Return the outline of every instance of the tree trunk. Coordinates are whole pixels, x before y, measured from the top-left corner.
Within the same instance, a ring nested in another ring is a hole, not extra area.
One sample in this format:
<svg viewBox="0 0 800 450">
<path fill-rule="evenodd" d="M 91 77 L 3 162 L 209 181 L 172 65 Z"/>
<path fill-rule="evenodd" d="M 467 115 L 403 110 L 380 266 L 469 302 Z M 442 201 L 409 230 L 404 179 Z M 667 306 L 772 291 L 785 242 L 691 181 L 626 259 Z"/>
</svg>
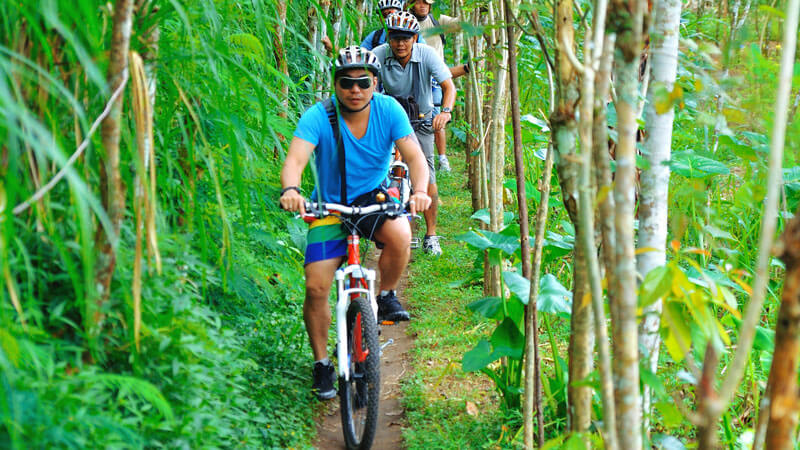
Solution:
<svg viewBox="0 0 800 450">
<path fill-rule="evenodd" d="M 642 449 L 638 354 L 637 304 L 633 225 L 635 204 L 635 164 L 636 148 L 639 66 L 642 47 L 642 33 L 643 19 L 646 3 L 640 0 L 614 0 L 610 8 L 609 26 L 617 35 L 615 58 L 615 77 L 617 89 L 616 109 L 618 116 L 618 145 L 616 149 L 616 170 L 614 196 L 616 207 L 615 219 L 616 235 L 616 261 L 615 269 L 617 302 L 611 305 L 616 311 L 614 329 L 614 377 L 618 438 L 628 449 Z"/>
<path fill-rule="evenodd" d="M 793 66 L 797 42 L 798 14 L 800 10 L 800 0 L 789 0 L 785 21 L 778 89 L 776 93 L 776 101 L 768 168 L 767 193 L 764 201 L 759 242 L 759 250 L 751 297 L 739 328 L 739 335 L 735 353 L 728 367 L 717 396 L 707 399 L 699 397 L 697 401 L 708 405 L 704 410 L 703 424 L 697 430 L 701 441 L 715 443 L 719 419 L 738 389 L 752 346 L 757 325 L 759 321 L 769 279 L 767 268 L 769 261 L 777 223 L 778 205 L 782 180 L 782 167 Z M 704 367 L 704 372 L 711 371 L 717 369 Z"/>
<path fill-rule="evenodd" d="M 276 6 L 278 18 L 278 25 L 274 35 L 275 36 L 274 47 L 274 53 L 277 67 L 284 76 L 289 77 L 288 65 L 285 50 L 285 35 L 286 25 L 287 5 L 284 0 L 277 0 L 275 4 Z M 281 83 L 280 94 L 282 109 L 279 113 L 279 117 L 286 118 L 288 114 L 289 100 L 289 83 Z"/>
<path fill-rule="evenodd" d="M 513 25 L 513 13 L 509 0 L 505 1 L 506 36 L 508 43 L 508 56 L 510 76 L 510 94 L 512 114 L 512 123 L 514 142 L 514 151 L 517 187 L 517 198 L 519 214 L 521 245 L 522 274 L 531 284 L 531 290 L 535 290 L 534 286 L 538 285 L 538 273 L 536 278 L 532 278 L 531 257 L 529 235 L 529 219 L 527 199 L 524 159 L 522 144 L 520 110 L 516 33 Z M 538 429 L 539 445 L 543 444 L 543 437 L 541 407 L 541 398 L 538 379 L 540 375 L 537 369 L 538 361 L 537 317 L 535 303 L 530 303 L 525 307 L 526 325 L 526 383 L 523 420 L 525 431 L 525 448 L 533 448 L 533 418 L 535 414 L 539 423 Z"/>
<path fill-rule="evenodd" d="M 595 175 L 598 192 L 603 194 L 598 195 L 599 224 L 602 246 L 602 261 L 607 282 L 608 302 L 610 306 L 616 302 L 616 281 L 614 269 L 616 241 L 614 219 L 615 206 L 612 191 L 612 178 L 610 165 L 607 114 L 607 107 L 610 89 L 611 71 L 615 41 L 615 34 L 605 34 L 602 53 L 596 78 L 596 89 L 593 126 L 593 160 L 596 168 Z M 614 315 L 615 309 L 611 308 L 612 321 L 616 322 Z"/>
<path fill-rule="evenodd" d="M 490 219 L 490 231 L 499 232 L 504 227 L 503 218 L 503 210 L 505 147 L 506 90 L 507 78 L 507 49 L 505 49 L 505 37 L 503 33 L 496 33 L 495 48 L 499 50 L 499 56 L 494 63 L 494 81 L 492 97 L 492 121 L 488 148 L 484 147 L 488 158 L 489 211 Z M 502 282 L 502 267 L 489 264 L 487 259 L 484 268 L 484 291 L 487 296 L 501 296 Z M 495 6 L 490 4 L 490 10 L 501 16 L 502 12 L 502 4 Z M 497 6 L 501 11 L 493 11 Z"/>
<path fill-rule="evenodd" d="M 94 330 L 89 334 L 96 336 L 100 331 L 104 319 L 103 310 L 109 299 L 111 283 L 116 263 L 116 252 L 120 229 L 125 213 L 125 189 L 120 172 L 120 126 L 123 96 L 120 96 L 113 104 L 111 111 L 102 124 L 102 153 L 103 163 L 100 167 L 100 186 L 103 206 L 110 218 L 111 230 L 99 226 L 95 234 L 96 254 L 95 279 L 96 310 L 92 312 L 90 322 L 94 323 Z M 132 25 L 133 0 L 120 0 L 115 7 L 113 15 L 112 37 L 107 80 L 109 87 L 112 92 L 117 90 L 123 81 L 123 75 L 128 66 L 128 55 Z"/>
<path fill-rule="evenodd" d="M 593 140 L 593 118 L 595 95 L 595 76 L 603 51 L 603 37 L 605 33 L 605 20 L 607 9 L 607 1 L 602 0 L 595 2 L 594 24 L 591 29 L 587 30 L 584 37 L 584 67 L 581 82 L 581 94 L 579 131 L 580 139 L 579 210 L 578 244 L 583 248 L 586 256 L 584 262 L 591 289 L 591 302 L 594 319 L 595 338 L 598 346 L 598 363 L 601 379 L 601 390 L 603 409 L 604 437 L 605 449 L 617 450 L 617 443 L 615 419 L 615 405 L 613 393 L 610 355 L 603 296 L 603 291 L 595 241 L 594 210 L 593 206 L 595 196 L 591 176 Z"/>
<path fill-rule="evenodd" d="M 655 21 L 650 43 L 651 79 L 646 106 L 645 147 L 647 151 L 644 156 L 649 161 L 649 168 L 642 170 L 639 215 L 638 247 L 645 250 L 638 256 L 637 267 L 642 279 L 652 270 L 666 263 L 666 246 L 668 214 L 668 192 L 670 172 L 667 163 L 670 159 L 674 111 L 672 107 L 660 115 L 655 109 L 655 93 L 657 89 L 673 90 L 677 71 L 678 46 L 681 4 L 681 0 L 658 0 L 655 9 Z M 660 299 L 643 310 L 644 317 L 640 329 L 640 347 L 643 351 L 644 365 L 654 374 L 657 370 L 658 357 L 661 339 L 659 333 L 662 304 Z M 649 415 L 651 404 L 651 389 L 646 384 L 643 393 L 643 410 L 645 418 L 645 431 L 649 428 Z"/>
<path fill-rule="evenodd" d="M 794 437 L 798 419 L 798 387 L 797 383 L 798 361 L 800 354 L 800 210 L 797 215 L 788 223 L 779 243 L 782 253 L 778 256 L 786 265 L 781 305 L 776 325 L 775 346 L 768 383 L 770 412 L 766 438 L 766 449 L 794 449 Z"/>
<path fill-rule="evenodd" d="M 455 65 L 462 63 L 463 59 L 464 38 L 463 33 L 460 32 L 452 34 L 453 47 L 452 45 L 454 63 Z M 451 8 L 451 15 L 457 19 L 462 20 L 462 4 L 463 0 L 453 0 Z M 463 107 L 459 104 L 457 104 L 454 111 L 456 117 L 465 117 L 464 114 Z M 460 78 L 455 80 L 457 87 L 461 87 L 464 84 Z"/>
<path fill-rule="evenodd" d="M 579 99 L 579 83 L 577 73 L 561 46 L 567 46 L 574 51 L 573 4 L 572 0 L 562 0 L 557 3 L 556 11 L 555 35 L 557 43 L 555 55 L 557 95 L 556 108 L 550 119 L 558 174 L 564 204 L 578 233 L 578 185 L 579 167 L 577 155 L 577 133 L 578 127 L 575 108 Z M 569 352 L 568 423 L 570 431 L 587 431 L 591 420 L 591 401 L 592 389 L 586 386 L 576 386 L 576 382 L 586 379 L 592 371 L 593 363 L 593 330 L 590 304 L 585 304 L 582 300 L 588 291 L 586 269 L 583 249 L 577 244 L 573 252 L 574 275 L 573 298 Z"/>
</svg>

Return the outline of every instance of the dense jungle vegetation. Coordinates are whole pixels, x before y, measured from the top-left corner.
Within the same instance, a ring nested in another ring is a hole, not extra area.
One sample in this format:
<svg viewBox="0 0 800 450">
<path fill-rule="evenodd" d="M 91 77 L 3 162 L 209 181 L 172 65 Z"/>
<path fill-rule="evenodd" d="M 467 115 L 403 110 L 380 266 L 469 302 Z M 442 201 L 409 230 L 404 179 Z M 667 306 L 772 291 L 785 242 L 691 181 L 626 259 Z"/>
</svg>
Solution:
<svg viewBox="0 0 800 450">
<path fill-rule="evenodd" d="M 414 371 L 403 379 L 406 445 L 411 448 L 796 448 L 798 411 L 800 208 L 800 81 L 796 55 L 798 0 L 550 0 L 438 0 L 432 13 L 457 16 L 460 25 L 434 30 L 447 33 L 446 59 L 450 65 L 469 62 L 471 73 L 458 80 L 457 108 L 448 133 L 454 172 L 441 183 L 445 254 L 438 260 L 420 258 L 411 269 L 409 295 L 415 336 Z M 330 93 L 330 54 L 322 43 L 327 36 L 335 49 L 355 43 L 382 22 L 372 0 L 184 0 L 20 0 L 0 2 L 0 448 L 306 448 L 313 444 L 319 407 L 309 391 L 311 358 L 302 319 L 304 223 L 278 208 L 282 158 L 301 112 Z M 303 185 L 314 187 L 309 170 Z"/>
</svg>

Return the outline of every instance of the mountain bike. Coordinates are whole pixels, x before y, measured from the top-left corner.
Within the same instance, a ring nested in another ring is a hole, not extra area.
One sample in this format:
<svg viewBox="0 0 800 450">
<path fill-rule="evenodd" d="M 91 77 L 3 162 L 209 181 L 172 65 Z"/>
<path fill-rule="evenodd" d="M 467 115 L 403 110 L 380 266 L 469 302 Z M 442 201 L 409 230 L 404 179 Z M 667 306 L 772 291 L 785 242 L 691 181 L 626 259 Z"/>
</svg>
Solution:
<svg viewBox="0 0 800 450">
<path fill-rule="evenodd" d="M 395 147 L 393 150 L 393 160 L 390 166 L 388 177 L 389 181 L 388 188 L 389 195 L 398 199 L 400 203 L 405 204 L 407 203 L 413 191 L 410 179 L 408 166 L 402 159 L 400 152 Z M 409 219 L 412 227 L 412 235 L 410 248 L 415 249 L 419 248 L 421 244 L 421 240 L 417 235 L 414 217 L 410 215 Z"/>
<path fill-rule="evenodd" d="M 347 449 L 369 449 L 373 441 L 377 425 L 380 388 L 380 348 L 378 339 L 377 306 L 375 291 L 376 272 L 361 265 L 360 236 L 356 226 L 361 219 L 369 215 L 382 214 L 393 217 L 406 215 L 402 204 L 388 201 L 361 207 L 351 207 L 334 203 L 306 203 L 304 219 L 309 222 L 333 214 L 337 215 L 349 233 L 347 240 L 347 264 L 335 272 L 336 292 L 336 349 L 341 418 Z"/>
</svg>

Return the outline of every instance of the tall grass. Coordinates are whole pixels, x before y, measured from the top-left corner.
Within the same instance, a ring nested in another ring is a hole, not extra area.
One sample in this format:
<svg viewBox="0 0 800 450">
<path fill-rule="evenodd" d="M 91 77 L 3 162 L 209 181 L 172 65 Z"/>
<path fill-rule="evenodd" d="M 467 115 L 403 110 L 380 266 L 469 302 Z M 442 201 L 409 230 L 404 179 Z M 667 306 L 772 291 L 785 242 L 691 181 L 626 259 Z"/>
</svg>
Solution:
<svg viewBox="0 0 800 450">
<path fill-rule="evenodd" d="M 126 89 L 122 128 L 122 175 L 130 205 L 117 244 L 118 260 L 108 304 L 98 312 L 93 301 L 94 230 L 108 224 L 98 189 L 103 153 L 98 135 L 53 190 L 17 216 L 11 211 L 63 168 L 110 96 L 105 80 L 110 34 L 110 3 L 93 0 L 1 3 L 0 8 L 0 245 L 0 431 L 1 447 L 281 447 L 303 445 L 311 432 L 308 357 L 301 317 L 303 227 L 277 209 L 281 156 L 297 116 L 314 97 L 309 73 L 326 64 L 325 56 L 312 49 L 306 33 L 307 9 L 320 7 L 313 1 L 290 2 L 285 39 L 290 75 L 282 75 L 273 56 L 276 0 L 258 0 L 244 3 L 221 0 L 158 2 L 137 8 L 131 49 L 144 57 L 144 72 L 154 87 L 153 151 L 149 172 L 136 145 L 147 140 L 147 126 L 135 119 L 131 91 Z M 100 313 L 108 324 L 94 345 L 88 333 Z M 281 85 L 289 85 L 288 112 L 279 93 Z M 149 185 L 146 203 L 134 202 Z M 154 26 L 161 33 L 156 47 L 152 46 Z M 141 207 L 144 218 L 137 222 L 135 212 Z M 143 226 L 147 236 L 136 237 Z"/>
</svg>

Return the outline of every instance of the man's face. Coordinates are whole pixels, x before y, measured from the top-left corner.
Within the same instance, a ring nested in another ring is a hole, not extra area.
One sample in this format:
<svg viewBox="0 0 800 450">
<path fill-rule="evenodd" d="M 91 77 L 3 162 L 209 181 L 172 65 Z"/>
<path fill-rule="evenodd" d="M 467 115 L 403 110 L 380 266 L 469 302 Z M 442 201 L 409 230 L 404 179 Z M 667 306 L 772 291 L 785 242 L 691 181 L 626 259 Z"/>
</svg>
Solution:
<svg viewBox="0 0 800 450">
<path fill-rule="evenodd" d="M 385 19 L 392 14 L 399 12 L 399 9 L 393 8 L 387 8 L 380 11 L 384 19 Z"/>
<path fill-rule="evenodd" d="M 375 87 L 377 83 L 377 78 L 369 71 L 365 69 L 351 69 L 339 74 L 336 78 L 335 89 L 336 95 L 340 102 L 348 109 L 357 111 L 362 109 L 371 101 Z M 362 87 L 368 83 L 368 87 Z"/>
<path fill-rule="evenodd" d="M 416 41 L 417 37 L 416 35 L 412 36 L 394 34 L 390 34 L 388 41 L 389 45 L 392 50 L 393 54 L 396 59 L 403 60 L 410 56 L 413 46 Z"/>
<path fill-rule="evenodd" d="M 431 5 L 427 4 L 424 0 L 416 0 L 413 5 L 413 13 L 418 17 L 425 17 L 430 13 Z"/>
</svg>

